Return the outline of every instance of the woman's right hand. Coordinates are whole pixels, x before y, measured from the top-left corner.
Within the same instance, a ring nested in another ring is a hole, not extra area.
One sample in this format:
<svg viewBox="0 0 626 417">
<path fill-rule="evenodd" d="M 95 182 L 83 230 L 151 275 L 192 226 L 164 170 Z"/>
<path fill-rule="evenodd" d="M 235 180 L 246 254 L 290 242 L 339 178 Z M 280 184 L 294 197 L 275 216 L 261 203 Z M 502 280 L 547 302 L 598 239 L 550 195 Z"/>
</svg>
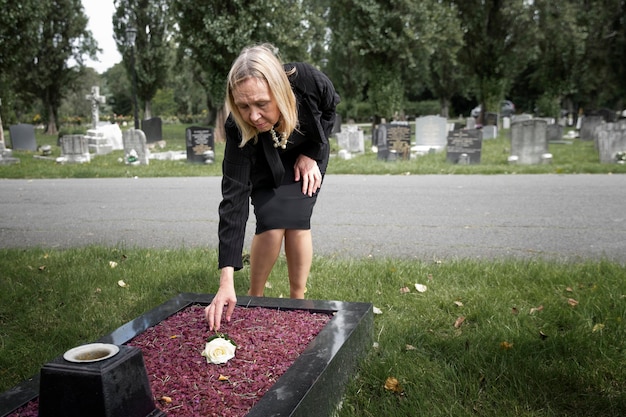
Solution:
<svg viewBox="0 0 626 417">
<path fill-rule="evenodd" d="M 225 318 L 228 323 L 231 320 L 232 314 L 236 305 L 237 300 L 234 288 L 234 269 L 231 267 L 226 267 L 222 269 L 220 279 L 220 286 L 210 305 L 205 308 L 205 317 L 208 323 L 210 331 L 218 331 L 219 330 L 225 305 L 226 307 L 226 311 Z"/>
</svg>

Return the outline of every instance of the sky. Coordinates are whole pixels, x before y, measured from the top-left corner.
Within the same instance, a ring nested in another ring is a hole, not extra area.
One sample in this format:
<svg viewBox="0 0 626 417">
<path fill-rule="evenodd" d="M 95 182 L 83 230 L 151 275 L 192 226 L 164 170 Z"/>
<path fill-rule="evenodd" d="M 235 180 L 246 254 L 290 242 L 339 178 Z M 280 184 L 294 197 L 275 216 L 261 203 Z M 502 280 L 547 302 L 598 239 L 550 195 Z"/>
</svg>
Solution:
<svg viewBox="0 0 626 417">
<path fill-rule="evenodd" d="M 88 27 L 102 52 L 98 54 L 98 62 L 90 59 L 86 60 L 85 65 L 94 68 L 98 73 L 102 73 L 116 64 L 121 61 L 121 56 L 117 50 L 117 47 L 113 38 L 113 33 L 112 16 L 114 12 L 113 0 L 82 0 L 84 11 L 89 19 Z"/>
</svg>

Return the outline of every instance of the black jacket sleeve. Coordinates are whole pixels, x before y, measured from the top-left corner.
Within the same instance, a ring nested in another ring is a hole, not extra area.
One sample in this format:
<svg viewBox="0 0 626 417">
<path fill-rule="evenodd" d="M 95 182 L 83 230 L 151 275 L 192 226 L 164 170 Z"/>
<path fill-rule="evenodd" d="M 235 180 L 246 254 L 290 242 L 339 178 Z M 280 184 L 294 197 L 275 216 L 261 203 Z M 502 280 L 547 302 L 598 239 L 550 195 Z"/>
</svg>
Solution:
<svg viewBox="0 0 626 417">
<path fill-rule="evenodd" d="M 223 198 L 219 206 L 219 227 L 218 231 L 219 241 L 219 254 L 218 265 L 220 269 L 226 266 L 231 266 L 238 270 L 242 268 L 242 255 L 246 225 L 249 214 L 249 199 L 252 187 L 250 177 L 252 162 L 251 147 L 238 148 L 241 141 L 241 135 L 232 118 L 229 118 L 225 124 L 226 136 L 226 143 L 223 164 L 222 192 Z"/>
</svg>

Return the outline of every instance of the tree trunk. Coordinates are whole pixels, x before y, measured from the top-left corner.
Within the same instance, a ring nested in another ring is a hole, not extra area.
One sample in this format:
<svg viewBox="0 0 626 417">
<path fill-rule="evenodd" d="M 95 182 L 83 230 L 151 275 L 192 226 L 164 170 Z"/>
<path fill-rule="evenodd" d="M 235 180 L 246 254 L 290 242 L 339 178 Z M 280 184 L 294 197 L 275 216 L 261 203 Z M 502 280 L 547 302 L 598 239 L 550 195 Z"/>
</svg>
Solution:
<svg viewBox="0 0 626 417">
<path fill-rule="evenodd" d="M 58 135 L 58 132 L 56 122 L 56 115 L 52 105 L 48 104 L 48 124 L 46 130 L 46 134 L 51 135 Z"/>
<path fill-rule="evenodd" d="M 143 120 L 148 120 L 148 119 L 152 118 L 151 105 L 151 100 L 147 100 L 145 101 L 144 110 L 144 115 Z"/>
</svg>

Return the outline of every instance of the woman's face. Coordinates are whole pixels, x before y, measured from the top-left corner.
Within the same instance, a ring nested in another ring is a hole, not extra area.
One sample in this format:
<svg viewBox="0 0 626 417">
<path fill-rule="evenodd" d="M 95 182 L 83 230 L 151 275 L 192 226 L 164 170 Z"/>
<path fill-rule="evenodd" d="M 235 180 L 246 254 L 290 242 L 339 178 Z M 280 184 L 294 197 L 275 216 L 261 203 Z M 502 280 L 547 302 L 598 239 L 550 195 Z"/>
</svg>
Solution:
<svg viewBox="0 0 626 417">
<path fill-rule="evenodd" d="M 261 132 L 269 131 L 278 121 L 280 117 L 280 112 L 268 85 L 267 81 L 257 78 L 251 77 L 238 84 L 232 91 L 234 102 L 243 120 Z"/>
</svg>

